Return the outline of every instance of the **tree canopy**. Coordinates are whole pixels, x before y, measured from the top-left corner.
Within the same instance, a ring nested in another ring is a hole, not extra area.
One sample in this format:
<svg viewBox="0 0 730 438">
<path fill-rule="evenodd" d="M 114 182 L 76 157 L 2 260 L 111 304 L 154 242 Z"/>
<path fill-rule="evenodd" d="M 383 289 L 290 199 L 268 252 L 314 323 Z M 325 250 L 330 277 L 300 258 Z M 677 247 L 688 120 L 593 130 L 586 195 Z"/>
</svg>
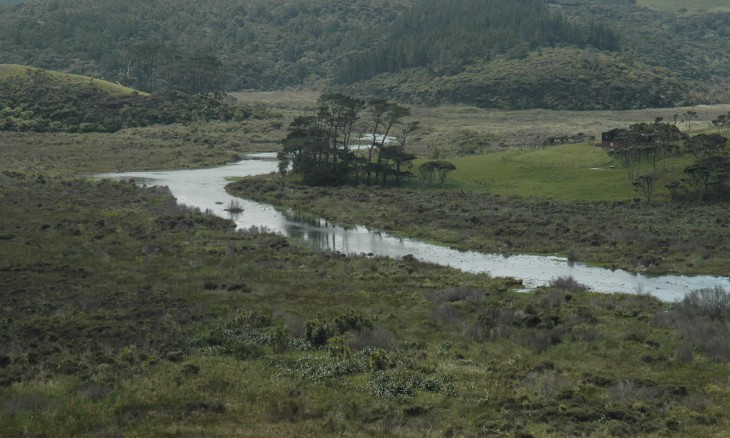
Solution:
<svg viewBox="0 0 730 438">
<path fill-rule="evenodd" d="M 298 175 L 308 184 L 336 185 L 348 182 L 359 183 L 387 183 L 389 178 L 396 184 L 404 177 L 410 176 L 411 162 L 417 157 L 407 152 L 407 136 L 419 126 L 414 122 L 404 124 L 404 118 L 411 113 L 408 108 L 383 99 L 364 100 L 340 93 L 327 93 L 320 96 L 316 113 L 296 117 L 289 127 L 287 136 L 283 141 L 283 152 L 278 155 L 281 174 L 292 163 L 292 173 Z M 356 132 L 368 133 L 368 136 L 354 137 Z M 395 137 L 389 136 L 398 127 L 402 127 Z"/>
</svg>

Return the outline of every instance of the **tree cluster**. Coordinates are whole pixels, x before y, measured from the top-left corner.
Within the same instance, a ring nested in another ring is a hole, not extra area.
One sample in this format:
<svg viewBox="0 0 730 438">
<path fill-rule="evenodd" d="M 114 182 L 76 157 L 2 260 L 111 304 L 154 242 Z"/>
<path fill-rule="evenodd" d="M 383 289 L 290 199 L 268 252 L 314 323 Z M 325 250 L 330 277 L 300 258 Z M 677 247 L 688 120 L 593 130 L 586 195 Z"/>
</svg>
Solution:
<svg viewBox="0 0 730 438">
<path fill-rule="evenodd" d="M 686 141 L 685 148 L 696 160 L 684 169 L 685 177 L 680 182 L 674 181 L 667 186 L 674 198 L 685 198 L 707 200 L 725 200 L 730 192 L 730 150 L 728 150 L 728 138 L 718 134 L 699 134 Z"/>
<path fill-rule="evenodd" d="M 641 123 L 632 125 L 627 129 L 617 129 L 613 131 L 614 145 L 609 154 L 620 162 L 626 170 L 629 182 L 651 202 L 655 189 L 655 184 L 659 177 L 666 169 L 659 169 L 656 163 L 663 161 L 666 165 L 667 159 L 687 153 L 695 160 L 682 171 L 686 176 L 679 181 L 672 181 L 666 185 L 673 199 L 700 200 L 724 200 L 730 192 L 730 152 L 727 138 L 719 134 L 699 134 L 691 137 L 681 132 L 675 124 L 663 123 L 659 117 L 654 123 Z M 684 117 L 688 122 L 693 118 L 691 114 Z"/>
<path fill-rule="evenodd" d="M 301 176 L 305 183 L 320 185 L 338 185 L 348 182 L 370 184 L 387 184 L 389 180 L 397 184 L 404 178 L 412 175 L 410 171 L 415 155 L 408 153 L 406 148 L 409 135 L 418 128 L 418 122 L 404 123 L 403 119 L 410 114 L 410 109 L 383 99 L 364 100 L 339 93 L 328 93 L 319 98 L 319 107 L 315 114 L 297 117 L 289 126 L 287 136 L 283 141 L 283 152 L 279 154 L 280 172 L 285 175 L 290 164 L 292 173 Z"/>
</svg>

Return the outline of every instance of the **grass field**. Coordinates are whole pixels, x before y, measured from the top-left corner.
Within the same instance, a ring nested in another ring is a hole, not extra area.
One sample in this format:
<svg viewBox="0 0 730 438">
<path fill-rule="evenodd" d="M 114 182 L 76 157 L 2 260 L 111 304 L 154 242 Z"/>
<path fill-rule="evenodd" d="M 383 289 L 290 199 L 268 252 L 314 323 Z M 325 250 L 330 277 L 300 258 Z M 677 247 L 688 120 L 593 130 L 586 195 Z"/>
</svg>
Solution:
<svg viewBox="0 0 730 438">
<path fill-rule="evenodd" d="M 539 110 L 512 111 L 490 110 L 460 105 L 444 105 L 436 107 L 412 106 L 410 120 L 420 121 L 422 128 L 412 135 L 409 147 L 415 153 L 432 156 L 436 155 L 450 157 L 475 153 L 512 149 L 532 150 L 540 147 L 549 138 L 573 138 L 580 133 L 600 139 L 601 132 L 620 127 L 627 127 L 632 123 L 652 122 L 659 116 L 669 123 L 677 114 L 679 127 L 685 131 L 687 127 L 682 121 L 681 115 L 689 110 L 697 112 L 697 119 L 693 120 L 691 128 L 694 133 L 711 127 L 711 120 L 730 111 L 730 105 L 708 105 L 688 107 L 623 111 L 561 111 Z M 275 108 L 284 115 L 285 127 L 294 116 L 314 111 L 319 94 L 311 91 L 290 91 L 286 92 L 256 92 L 234 93 L 241 104 L 256 105 L 264 103 Z"/>
<path fill-rule="evenodd" d="M 43 72 L 60 82 L 72 85 L 78 85 L 82 84 L 89 85 L 93 85 L 113 95 L 123 95 L 139 91 L 121 85 L 102 80 L 88 77 L 31 67 L 11 64 L 0 64 L 0 80 L 7 78 L 13 78 L 28 79 L 28 72 Z M 147 94 L 143 92 L 138 92 L 141 94 Z"/>
<path fill-rule="evenodd" d="M 726 0 L 638 0 L 637 5 L 659 10 L 672 11 L 678 11 L 682 9 L 685 9 L 691 12 L 704 11 L 730 11 L 730 3 Z"/>
<path fill-rule="evenodd" d="M 484 192 L 495 194 L 568 200 L 601 201 L 611 200 L 622 201 L 640 197 L 629 183 L 626 170 L 609 156 L 606 151 L 592 144 L 570 144 L 523 152 L 517 151 L 507 151 L 475 156 L 463 157 L 451 160 L 458 168 L 448 177 L 445 189 Z M 668 182 L 683 178 L 682 169 L 690 162 L 688 157 L 664 159 L 657 164 L 659 178 L 655 184 L 657 200 L 669 200 L 669 192 L 664 187 Z M 645 164 L 644 168 L 647 172 L 650 168 Z"/>
</svg>

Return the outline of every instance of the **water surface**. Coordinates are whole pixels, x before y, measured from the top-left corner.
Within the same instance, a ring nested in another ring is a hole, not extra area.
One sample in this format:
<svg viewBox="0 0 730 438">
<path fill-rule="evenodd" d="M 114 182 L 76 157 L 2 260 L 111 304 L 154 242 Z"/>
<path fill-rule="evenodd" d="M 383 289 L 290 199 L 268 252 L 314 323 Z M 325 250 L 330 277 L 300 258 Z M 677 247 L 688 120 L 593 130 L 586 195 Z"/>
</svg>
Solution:
<svg viewBox="0 0 730 438">
<path fill-rule="evenodd" d="M 274 154 L 257 154 L 240 162 L 215 168 L 186 170 L 116 173 L 97 175 L 118 179 L 134 179 L 138 184 L 167 186 L 180 203 L 210 211 L 217 215 L 233 219 L 239 228 L 261 227 L 301 241 L 313 249 L 337 251 L 347 254 L 368 254 L 397 258 L 410 254 L 419 260 L 453 267 L 466 271 L 521 279 L 526 289 L 542 286 L 559 276 L 569 276 L 597 291 L 635 293 L 639 291 L 650 293 L 666 301 L 680 299 L 690 290 L 720 286 L 730 291 L 730 279 L 726 277 L 669 275 L 652 276 L 569 263 L 566 258 L 553 256 L 484 254 L 472 251 L 461 251 L 406 238 L 400 238 L 361 226 L 346 228 L 287 210 L 274 208 L 270 205 L 233 197 L 224 190 L 228 178 L 272 173 L 278 169 Z M 240 214 L 232 215 L 225 209 L 232 200 L 238 200 L 244 211 Z"/>
</svg>

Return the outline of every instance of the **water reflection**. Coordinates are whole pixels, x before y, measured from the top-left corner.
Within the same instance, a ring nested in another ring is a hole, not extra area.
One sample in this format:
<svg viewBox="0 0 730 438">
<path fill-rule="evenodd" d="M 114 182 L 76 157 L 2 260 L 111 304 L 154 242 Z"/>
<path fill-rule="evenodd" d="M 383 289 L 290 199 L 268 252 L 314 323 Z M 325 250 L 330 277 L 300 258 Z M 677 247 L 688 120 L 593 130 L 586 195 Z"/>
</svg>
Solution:
<svg viewBox="0 0 730 438">
<path fill-rule="evenodd" d="M 409 254 L 422 261 L 455 267 L 464 271 L 519 278 L 527 289 L 538 287 L 559 276 L 570 276 L 598 291 L 634 293 L 641 290 L 670 301 L 683 297 L 686 292 L 700 288 L 720 286 L 730 289 L 730 279 L 721 277 L 668 275 L 654 277 L 617 270 L 613 271 L 569 262 L 566 258 L 549 256 L 494 254 L 486 254 L 470 251 L 460 251 L 405 238 L 399 238 L 361 226 L 347 228 L 331 224 L 325 220 L 287 210 L 277 209 L 269 205 L 232 197 L 225 192 L 226 178 L 277 172 L 273 154 L 259 155 L 254 159 L 216 168 L 188 170 L 105 174 L 99 176 L 120 179 L 134 179 L 138 184 L 167 186 L 180 203 L 208 210 L 219 216 L 233 219 L 239 228 L 263 228 L 303 242 L 313 249 L 337 251 L 347 254 L 370 254 L 398 258 Z M 231 214 L 224 208 L 234 201 L 238 201 L 243 212 Z"/>
</svg>

